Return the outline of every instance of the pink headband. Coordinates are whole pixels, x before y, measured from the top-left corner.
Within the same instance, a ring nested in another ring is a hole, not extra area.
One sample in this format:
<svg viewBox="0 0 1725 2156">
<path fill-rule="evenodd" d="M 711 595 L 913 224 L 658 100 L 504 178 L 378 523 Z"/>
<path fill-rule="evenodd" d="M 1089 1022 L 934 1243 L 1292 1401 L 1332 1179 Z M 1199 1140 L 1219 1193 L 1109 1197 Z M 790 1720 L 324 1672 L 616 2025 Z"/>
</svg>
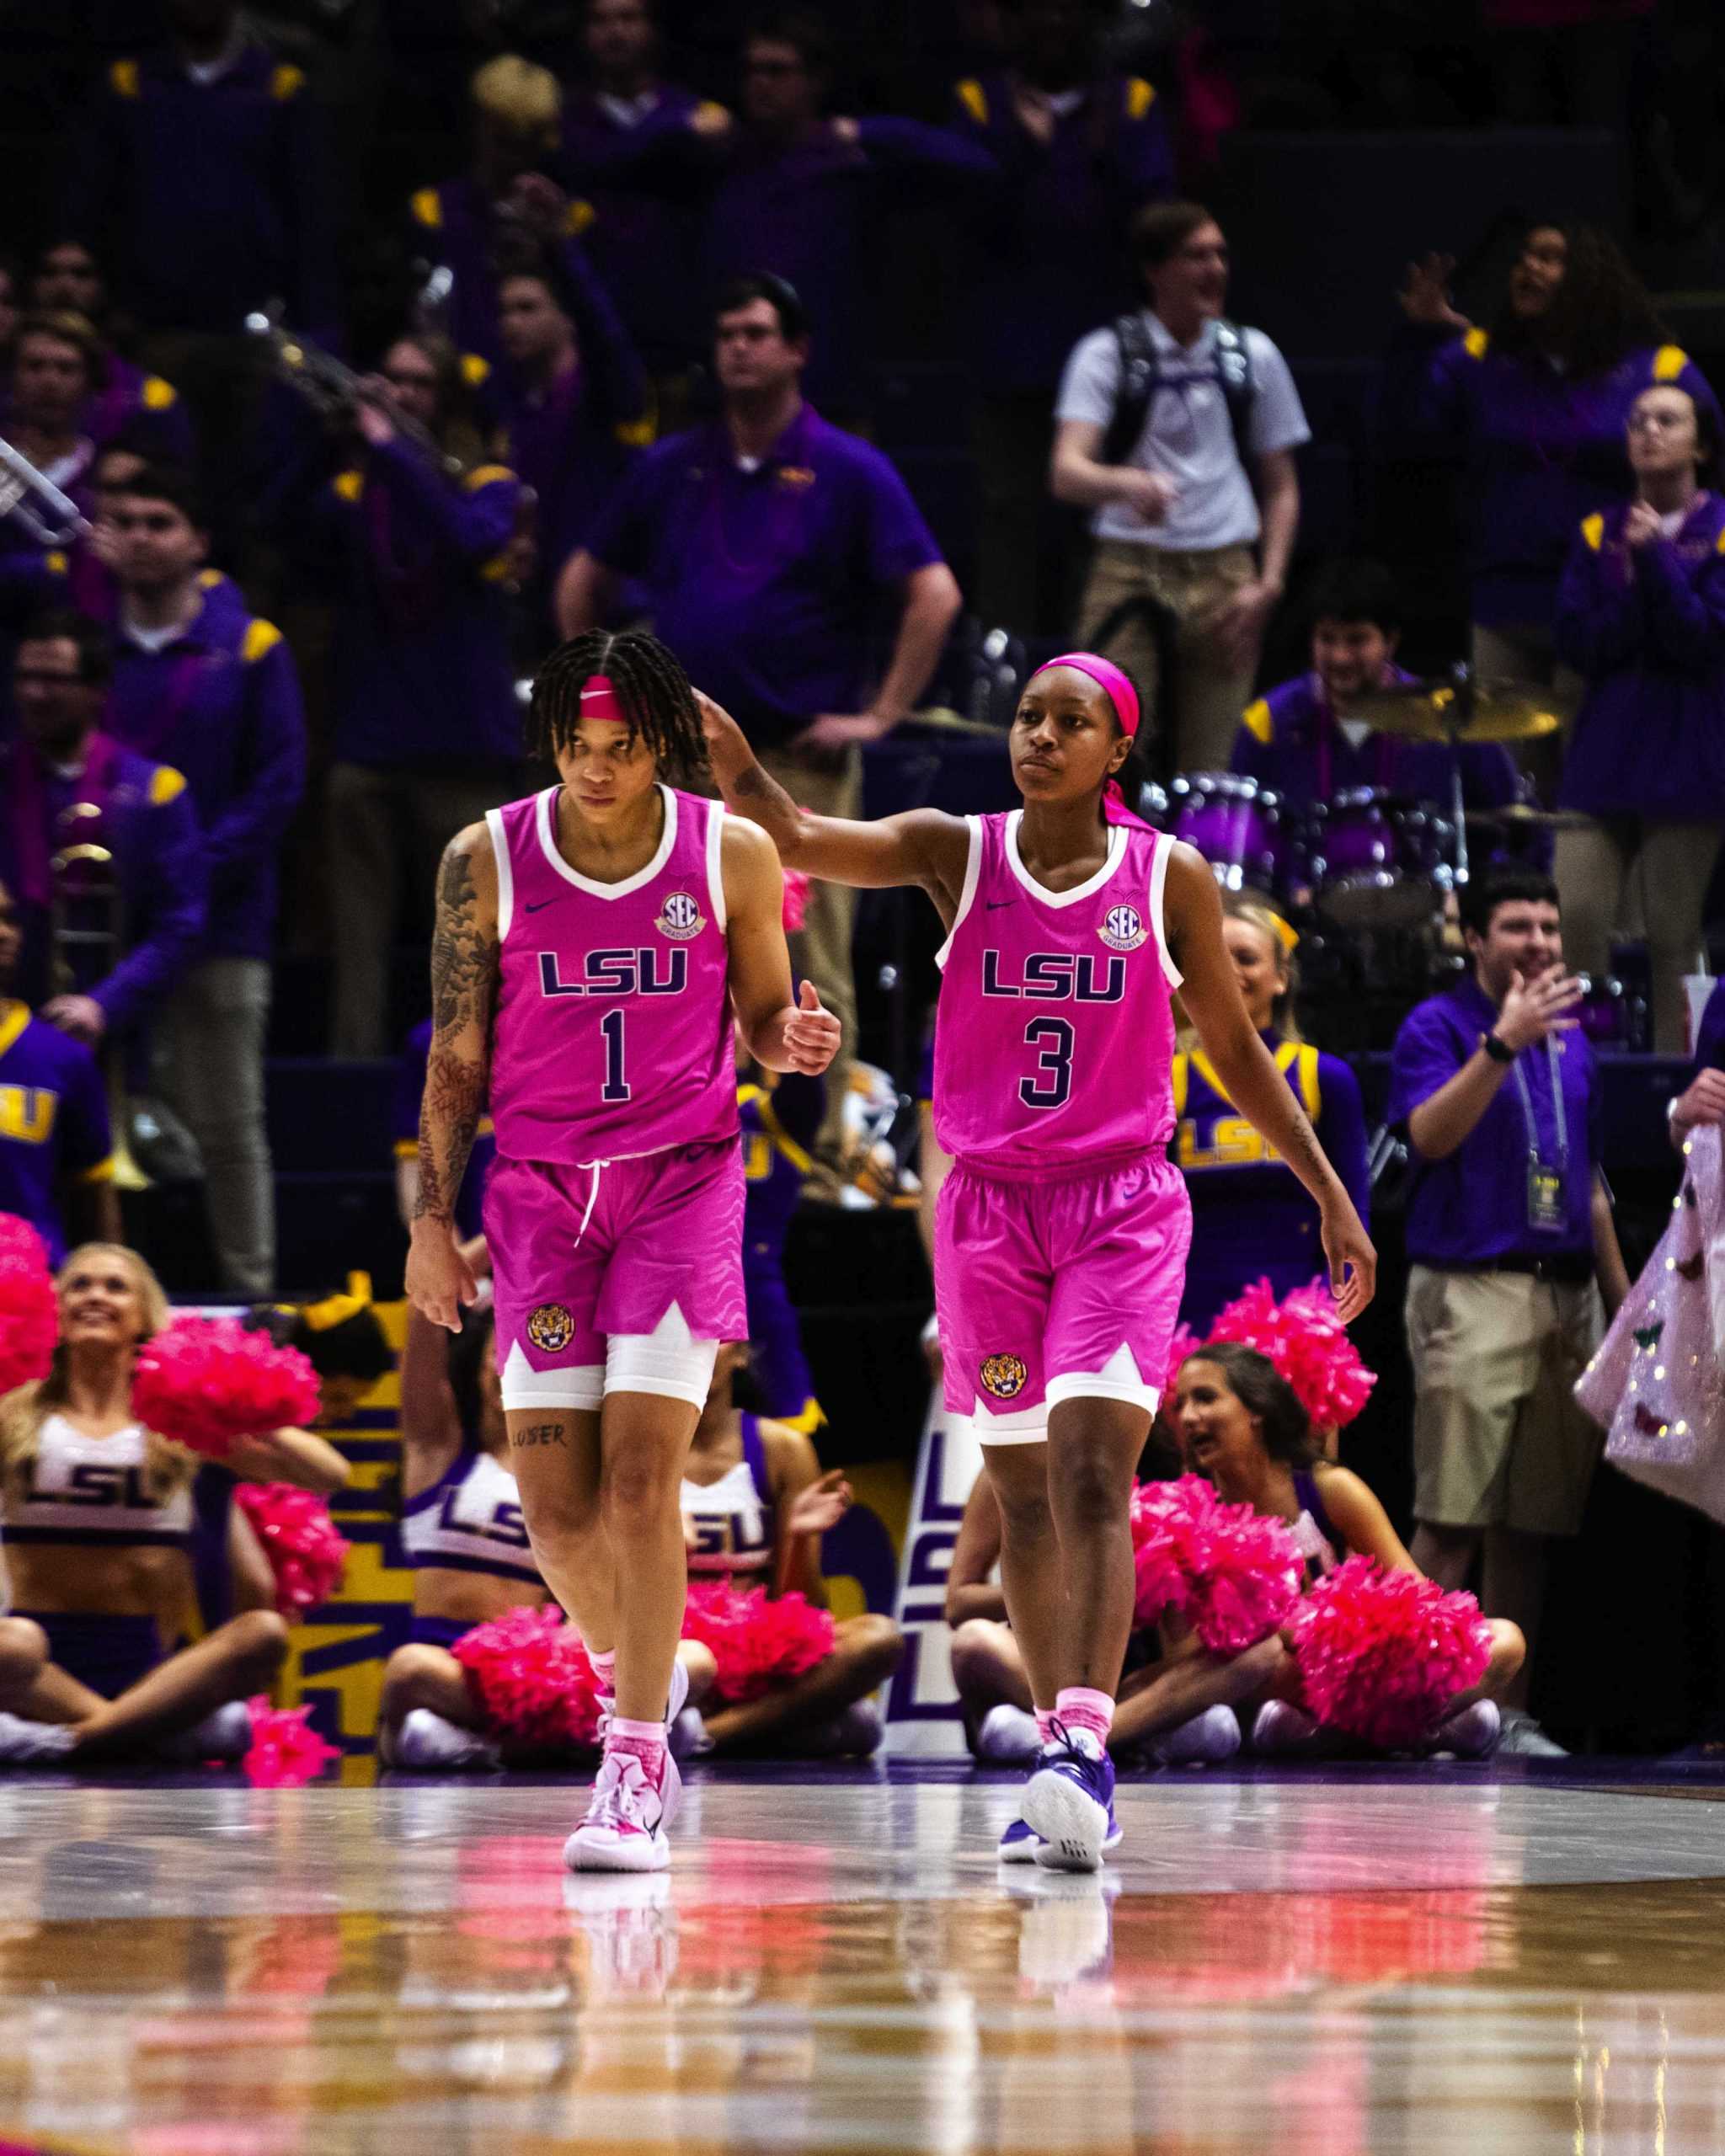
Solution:
<svg viewBox="0 0 1725 2156">
<path fill-rule="evenodd" d="M 1140 703 L 1138 695 L 1127 675 L 1112 661 L 1098 654 L 1079 652 L 1065 654 L 1050 659 L 1033 671 L 1032 680 L 1052 668 L 1068 667 L 1085 674 L 1102 686 L 1111 700 L 1124 733 L 1135 737 L 1140 723 Z"/>
<path fill-rule="evenodd" d="M 629 721 L 610 678 L 603 675 L 595 675 L 589 677 L 580 693 L 580 715 L 582 718 L 628 724 Z"/>
</svg>

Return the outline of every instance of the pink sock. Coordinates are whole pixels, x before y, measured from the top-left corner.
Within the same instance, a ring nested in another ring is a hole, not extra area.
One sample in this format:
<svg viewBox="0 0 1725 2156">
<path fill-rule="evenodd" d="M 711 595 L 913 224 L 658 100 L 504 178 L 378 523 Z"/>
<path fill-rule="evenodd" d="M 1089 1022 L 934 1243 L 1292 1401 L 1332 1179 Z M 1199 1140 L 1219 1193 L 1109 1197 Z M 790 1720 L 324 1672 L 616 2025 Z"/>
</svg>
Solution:
<svg viewBox="0 0 1725 2156">
<path fill-rule="evenodd" d="M 1097 1689 L 1082 1687 L 1064 1687 L 1058 1694 L 1054 1716 L 1071 1732 L 1083 1731 L 1093 1736 L 1100 1746 L 1106 1748 L 1114 1712 L 1114 1699 Z"/>
<path fill-rule="evenodd" d="M 1033 1710 L 1039 1742 L 1044 1745 L 1050 1741 L 1051 1725 L 1054 1719 L 1053 1714 L 1040 1709 Z"/>
<path fill-rule="evenodd" d="M 597 1654 L 590 1651 L 590 1664 L 598 1682 L 600 1690 L 609 1698 L 615 1696 L 615 1651 Z"/>
<path fill-rule="evenodd" d="M 640 1760 L 649 1781 L 656 1786 L 662 1780 L 666 1753 L 666 1733 L 663 1722 L 645 1722 L 612 1717 L 606 1749 L 608 1753 L 629 1753 Z"/>
</svg>

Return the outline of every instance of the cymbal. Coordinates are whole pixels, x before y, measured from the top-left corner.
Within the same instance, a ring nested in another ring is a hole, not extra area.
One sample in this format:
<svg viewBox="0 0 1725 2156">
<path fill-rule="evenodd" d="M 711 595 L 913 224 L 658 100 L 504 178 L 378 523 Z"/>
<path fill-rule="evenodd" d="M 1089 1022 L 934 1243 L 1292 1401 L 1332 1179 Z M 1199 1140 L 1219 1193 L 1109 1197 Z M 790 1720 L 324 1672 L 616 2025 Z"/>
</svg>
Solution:
<svg viewBox="0 0 1725 2156">
<path fill-rule="evenodd" d="M 943 731 L 994 739 L 1005 743 L 1006 730 L 991 724 L 973 719 L 948 707 L 934 706 L 919 708 L 909 715 L 906 723 Z"/>
<path fill-rule="evenodd" d="M 1559 730 L 1562 723 L 1549 694 L 1524 683 L 1483 681 L 1473 685 L 1471 712 L 1463 720 L 1456 714 L 1457 690 L 1452 682 L 1425 682 L 1379 690 L 1359 700 L 1348 715 L 1365 721 L 1375 730 L 1410 739 L 1440 743 L 1454 739 L 1464 742 L 1505 743 L 1539 738 Z"/>
<path fill-rule="evenodd" d="M 1497 809 L 1466 809 L 1466 822 L 1495 829 L 1545 829 L 1553 830 L 1574 830 L 1590 827 L 1594 820 L 1579 812 L 1543 809 L 1527 803 L 1515 803 Z"/>
</svg>

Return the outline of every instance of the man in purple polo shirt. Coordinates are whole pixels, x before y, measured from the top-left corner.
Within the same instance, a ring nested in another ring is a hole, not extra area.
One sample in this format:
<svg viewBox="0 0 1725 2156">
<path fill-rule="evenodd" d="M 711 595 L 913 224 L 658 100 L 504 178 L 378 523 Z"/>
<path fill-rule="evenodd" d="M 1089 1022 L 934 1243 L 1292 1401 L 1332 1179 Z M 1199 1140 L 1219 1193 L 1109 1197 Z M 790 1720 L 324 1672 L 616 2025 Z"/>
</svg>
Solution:
<svg viewBox="0 0 1725 2156">
<path fill-rule="evenodd" d="M 1599 1167 L 1601 1099 L 1597 1066 L 1574 1016 L 1581 985 L 1564 970 L 1557 885 L 1533 871 L 1501 871 L 1464 888 L 1461 909 L 1471 976 L 1410 1012 L 1394 1044 L 1390 1118 L 1407 1132 L 1415 1165 L 1405 1230 L 1411 1268 L 1405 1315 L 1415 1376 L 1415 1562 L 1446 1588 L 1463 1586 L 1483 1542 L 1482 1607 L 1523 1627 L 1531 1662 L 1542 1605 L 1547 1538 L 1578 1533 L 1603 1437 L 1576 1405 L 1572 1389 L 1602 1333 L 1601 1294 L 1613 1310 L 1630 1289 Z M 1557 1751 L 1526 1713 L 1526 1664 L 1505 1700 L 1503 1750 L 1537 1756 Z"/>
<path fill-rule="evenodd" d="M 147 469 L 115 503 L 113 514 L 120 602 L 107 729 L 124 744 L 166 760 L 184 775 L 199 815 L 210 876 L 209 927 L 200 959 L 168 1001 L 156 1038 L 168 1092 L 197 1139 L 204 1159 L 206 1206 L 223 1285 L 257 1299 L 273 1290 L 275 1259 L 273 1197 L 264 1118 L 263 1065 L 280 844 L 303 789 L 306 744 L 299 684 L 289 650 L 274 625 L 227 607 L 212 611 L 200 577 L 208 543 L 196 499 L 183 474 Z"/>
<path fill-rule="evenodd" d="M 736 715 L 766 766 L 799 803 L 821 814 L 854 817 L 861 804 L 861 746 L 882 739 L 911 711 L 932 675 L 961 600 L 959 588 L 897 472 L 879 451 L 823 420 L 800 393 L 810 343 L 798 296 L 781 279 L 763 275 L 738 279 L 719 296 L 714 364 L 724 403 L 718 420 L 659 443 L 636 463 L 559 583 L 558 626 L 569 637 L 601 621 L 617 578 L 638 578 L 647 589 L 657 633 L 675 648 L 694 680 Z M 822 1146 L 835 1144 L 845 1081 L 841 1059 L 855 1054 L 856 1007 L 850 953 L 855 895 L 836 885 L 812 884 L 798 964 L 845 1025 L 845 1047 L 830 1084 Z M 884 612 L 895 608 L 897 622 L 884 666 L 879 660 Z"/>
</svg>

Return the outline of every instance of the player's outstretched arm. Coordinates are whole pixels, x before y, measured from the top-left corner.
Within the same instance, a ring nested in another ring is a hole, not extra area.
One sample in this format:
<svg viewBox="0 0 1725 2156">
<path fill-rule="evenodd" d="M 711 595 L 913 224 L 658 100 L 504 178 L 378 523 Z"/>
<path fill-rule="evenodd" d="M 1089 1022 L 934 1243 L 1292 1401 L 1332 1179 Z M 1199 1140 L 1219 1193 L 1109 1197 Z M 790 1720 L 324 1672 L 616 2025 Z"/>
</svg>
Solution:
<svg viewBox="0 0 1725 2156">
<path fill-rule="evenodd" d="M 783 865 L 826 880 L 860 888 L 918 887 L 928 891 L 948 924 L 959 900 L 968 859 L 969 834 L 964 820 L 935 810 L 916 810 L 872 822 L 818 816 L 802 809 L 760 764 L 741 730 L 722 707 L 697 691 L 714 779 L 729 808 L 766 830 Z"/>
<path fill-rule="evenodd" d="M 793 1001 L 790 963 L 783 926 L 783 874 L 770 839 L 751 825 L 726 819 L 721 840 L 730 993 L 736 1017 L 751 1057 L 767 1069 L 815 1075 L 824 1072 L 839 1050 L 842 1036 L 839 1021 L 823 1008 L 812 983 L 804 981 L 799 999 Z"/>
<path fill-rule="evenodd" d="M 477 1283 L 455 1240 L 454 1210 L 487 1096 L 491 1019 L 497 988 L 499 948 L 496 867 L 489 830 L 482 823 L 467 827 L 449 842 L 440 867 L 431 953 L 433 1026 L 421 1110 L 419 1144 L 419 1189 L 411 1225 L 406 1289 L 414 1307 L 434 1322 L 458 1331 L 461 1307 L 477 1299 Z"/>
<path fill-rule="evenodd" d="M 1250 1022 L 1223 937 L 1221 902 L 1209 865 L 1191 847 L 1181 844 L 1172 852 L 1167 877 L 1166 903 L 1170 946 L 1184 979 L 1180 997 L 1230 1099 L 1277 1151 L 1319 1205 L 1332 1290 L 1343 1321 L 1349 1321 L 1366 1307 L 1375 1290 L 1376 1257 L 1373 1245 L 1342 1182 L 1328 1161 L 1304 1111 Z"/>
</svg>

